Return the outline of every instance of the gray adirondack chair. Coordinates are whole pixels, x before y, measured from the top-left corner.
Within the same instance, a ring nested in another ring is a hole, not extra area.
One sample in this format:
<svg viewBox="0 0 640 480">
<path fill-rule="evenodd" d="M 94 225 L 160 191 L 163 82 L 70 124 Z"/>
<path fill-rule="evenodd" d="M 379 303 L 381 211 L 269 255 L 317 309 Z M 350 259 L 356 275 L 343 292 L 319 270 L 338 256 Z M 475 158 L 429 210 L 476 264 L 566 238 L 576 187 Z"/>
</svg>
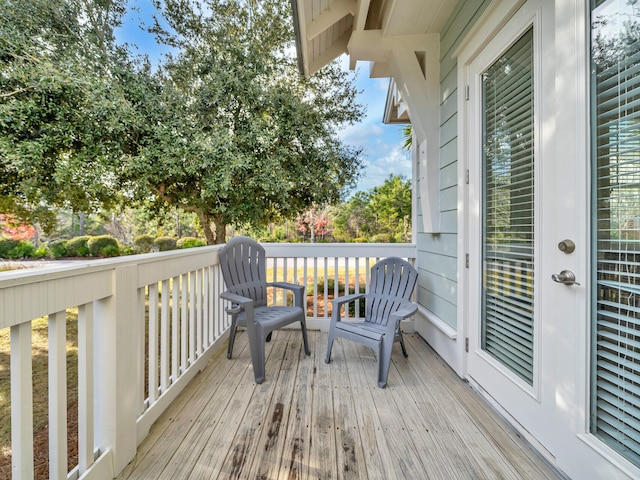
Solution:
<svg viewBox="0 0 640 480">
<path fill-rule="evenodd" d="M 264 248 L 251 238 L 238 236 L 231 239 L 219 252 L 219 259 L 223 276 L 227 289 L 220 297 L 231 302 L 231 306 L 225 310 L 231 315 L 231 327 L 227 353 L 227 357 L 231 359 L 237 327 L 245 327 L 247 331 L 255 380 L 259 384 L 265 380 L 265 342 L 270 340 L 271 334 L 274 330 L 299 321 L 301 326 L 305 354 L 310 355 L 307 337 L 305 308 L 305 286 L 283 282 L 266 282 L 266 257 Z M 270 286 L 292 291 L 294 295 L 294 306 L 267 306 L 267 290 Z"/>
<path fill-rule="evenodd" d="M 404 356 L 408 357 L 400 328 L 400 321 L 414 314 L 418 306 L 409 301 L 417 281 L 418 273 L 408 262 L 396 257 L 390 257 L 376 263 L 371 269 L 368 293 L 346 295 L 332 301 L 332 312 L 325 363 L 330 363 L 332 347 L 335 338 L 340 337 L 368 346 L 377 352 L 378 386 L 382 388 L 386 387 L 394 341 L 400 342 Z M 359 321 L 343 320 L 340 312 L 341 306 L 360 299 L 365 299 L 365 318 Z"/>
</svg>

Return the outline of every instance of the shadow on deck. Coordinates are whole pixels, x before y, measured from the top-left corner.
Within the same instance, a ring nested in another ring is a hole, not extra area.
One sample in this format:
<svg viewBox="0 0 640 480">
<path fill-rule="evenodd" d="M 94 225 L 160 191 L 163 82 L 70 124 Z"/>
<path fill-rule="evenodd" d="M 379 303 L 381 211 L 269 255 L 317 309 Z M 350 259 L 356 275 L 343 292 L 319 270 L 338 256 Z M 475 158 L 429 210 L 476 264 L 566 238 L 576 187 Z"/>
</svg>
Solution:
<svg viewBox="0 0 640 480">
<path fill-rule="evenodd" d="M 276 332 L 267 349 L 266 380 L 261 386 L 254 383 L 245 331 L 238 331 L 233 360 L 227 360 L 222 349 L 214 356 L 207 368 L 199 374 L 155 424 L 132 462 L 118 479 L 209 479 L 222 478 L 263 479 L 351 478 L 374 479 L 553 479 L 559 478 L 478 395 L 446 365 L 418 335 L 405 335 L 409 356 L 406 361 L 396 343 L 387 388 L 377 389 L 375 357 L 372 350 L 338 339 L 334 345 L 331 365 L 324 364 L 327 334 L 310 330 L 311 357 L 304 356 L 299 331 L 285 330 Z"/>
</svg>

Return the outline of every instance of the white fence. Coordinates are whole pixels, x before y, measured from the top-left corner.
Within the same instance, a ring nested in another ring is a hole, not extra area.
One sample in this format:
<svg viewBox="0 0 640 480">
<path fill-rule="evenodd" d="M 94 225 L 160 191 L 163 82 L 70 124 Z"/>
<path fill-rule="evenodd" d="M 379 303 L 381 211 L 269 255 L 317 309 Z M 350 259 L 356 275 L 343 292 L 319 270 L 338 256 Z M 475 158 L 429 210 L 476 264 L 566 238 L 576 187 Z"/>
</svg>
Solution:
<svg viewBox="0 0 640 480">
<path fill-rule="evenodd" d="M 219 295 L 223 289 L 217 254 L 219 246 L 83 262 L 70 266 L 20 270 L 0 274 L 0 334 L 10 332 L 11 358 L 10 379 L 12 479 L 34 478 L 34 398 L 42 393 L 33 391 L 33 321 L 47 322 L 49 475 L 50 479 L 83 478 L 112 479 L 130 462 L 155 421 L 225 340 L 230 323 Z M 340 285 L 347 285 L 357 291 L 367 285 L 369 268 L 379 257 L 396 256 L 413 260 L 416 247 L 404 244 L 264 244 L 269 258 L 268 273 L 274 279 L 306 284 L 308 328 L 327 328 L 330 298 L 345 294 Z M 71 386 L 77 403 L 77 465 L 68 465 L 68 396 Z M 77 322 L 77 385 L 69 386 L 67 332 L 68 322 Z M 273 302 L 286 301 L 276 294 Z"/>
</svg>

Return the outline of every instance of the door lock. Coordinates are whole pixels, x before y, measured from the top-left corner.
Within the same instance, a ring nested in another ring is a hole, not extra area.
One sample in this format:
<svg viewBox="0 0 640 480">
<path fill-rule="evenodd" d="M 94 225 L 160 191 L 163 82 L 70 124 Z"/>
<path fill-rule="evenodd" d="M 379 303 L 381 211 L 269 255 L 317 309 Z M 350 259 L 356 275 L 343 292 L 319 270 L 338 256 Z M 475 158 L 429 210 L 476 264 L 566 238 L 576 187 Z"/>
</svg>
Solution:
<svg viewBox="0 0 640 480">
<path fill-rule="evenodd" d="M 565 239 L 558 244 L 558 249 L 564 253 L 569 254 L 575 251 L 575 244 L 572 240 L 566 239 Z"/>
<path fill-rule="evenodd" d="M 580 285 L 576 280 L 575 274 L 568 270 L 564 270 L 557 274 L 553 274 L 551 277 L 554 282 L 561 283 L 565 285 Z"/>
</svg>

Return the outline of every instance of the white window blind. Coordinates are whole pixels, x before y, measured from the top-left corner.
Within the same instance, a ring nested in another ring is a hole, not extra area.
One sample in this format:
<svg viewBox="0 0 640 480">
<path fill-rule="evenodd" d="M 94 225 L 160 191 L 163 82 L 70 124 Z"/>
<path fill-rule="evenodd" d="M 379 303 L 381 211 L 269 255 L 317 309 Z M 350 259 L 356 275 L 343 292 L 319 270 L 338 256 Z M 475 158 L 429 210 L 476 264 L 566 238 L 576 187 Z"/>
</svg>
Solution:
<svg viewBox="0 0 640 480">
<path fill-rule="evenodd" d="M 635 464 L 640 466 L 640 16 L 626 0 L 592 1 L 592 124 L 595 221 L 593 225 L 594 249 L 594 290 L 593 299 L 591 431 Z"/>
<path fill-rule="evenodd" d="M 515 43 L 484 73 L 482 78 L 483 112 L 483 253 L 482 348 L 530 385 L 533 381 L 533 339 L 534 217 L 534 176 L 533 33 L 530 29 Z"/>
</svg>

